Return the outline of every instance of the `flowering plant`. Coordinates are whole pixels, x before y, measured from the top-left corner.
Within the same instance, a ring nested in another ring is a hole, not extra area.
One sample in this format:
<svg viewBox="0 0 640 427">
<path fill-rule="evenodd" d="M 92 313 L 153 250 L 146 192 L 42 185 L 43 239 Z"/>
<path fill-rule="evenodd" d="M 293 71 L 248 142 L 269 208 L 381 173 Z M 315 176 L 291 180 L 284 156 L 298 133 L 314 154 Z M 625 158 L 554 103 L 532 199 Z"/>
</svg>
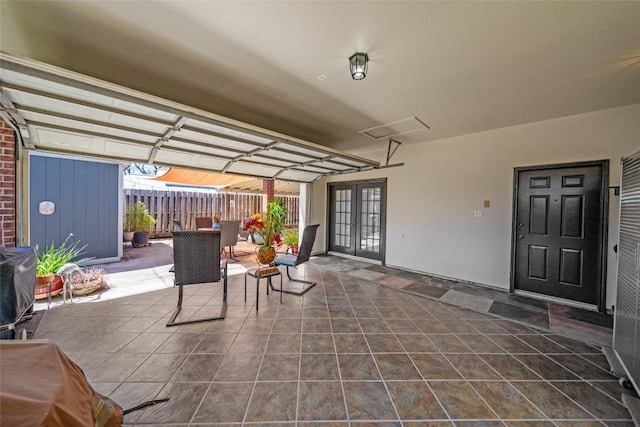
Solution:
<svg viewBox="0 0 640 427">
<path fill-rule="evenodd" d="M 259 213 L 254 214 L 249 221 L 245 224 L 245 228 L 257 233 L 262 237 L 263 242 L 261 248 L 266 249 L 275 245 L 279 246 L 282 243 L 281 234 L 286 218 L 286 209 L 283 203 L 279 200 L 268 203 L 267 212 L 264 220 Z"/>
<path fill-rule="evenodd" d="M 252 215 L 249 221 L 247 221 L 244 228 L 247 229 L 252 232 L 256 232 L 256 231 L 264 229 L 264 222 L 261 217 L 260 213 L 254 213 L 256 214 Z"/>
</svg>

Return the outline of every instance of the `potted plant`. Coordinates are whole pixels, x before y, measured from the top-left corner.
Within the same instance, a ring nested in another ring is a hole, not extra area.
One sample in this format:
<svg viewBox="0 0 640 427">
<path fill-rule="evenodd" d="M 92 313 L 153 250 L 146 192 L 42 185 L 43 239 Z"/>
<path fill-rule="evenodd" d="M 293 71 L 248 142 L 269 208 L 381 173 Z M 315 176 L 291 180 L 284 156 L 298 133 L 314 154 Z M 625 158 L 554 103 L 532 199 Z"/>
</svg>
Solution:
<svg viewBox="0 0 640 427">
<path fill-rule="evenodd" d="M 134 228 L 135 226 L 133 213 L 131 208 L 126 210 L 123 220 L 123 241 L 127 242 L 132 241 L 135 230 Z"/>
<path fill-rule="evenodd" d="M 283 235 L 282 242 L 287 245 L 289 249 L 292 254 L 297 254 L 299 247 L 299 232 L 297 228 L 295 229 L 288 229 L 284 231 Z"/>
<path fill-rule="evenodd" d="M 149 235 L 151 228 L 156 222 L 154 218 L 150 214 L 146 206 L 142 201 L 139 201 L 129 206 L 125 214 L 125 218 L 124 222 L 128 228 L 128 229 L 133 231 L 132 244 L 135 248 L 149 245 Z"/>
<path fill-rule="evenodd" d="M 51 296 L 55 296 L 62 292 L 63 286 L 63 282 L 62 277 L 56 275 L 59 269 L 66 264 L 74 260 L 81 255 L 86 245 L 79 247 L 79 241 L 69 244 L 69 240 L 74 234 L 69 234 L 65 240 L 60 245 L 56 246 L 53 242 L 41 252 L 37 244 L 35 248 L 36 260 L 36 280 L 35 299 L 47 297 L 51 292 Z"/>
<path fill-rule="evenodd" d="M 253 222 L 252 229 L 261 237 L 262 243 L 257 249 L 257 256 L 260 264 L 271 264 L 275 258 L 276 254 L 275 245 L 279 246 L 281 243 L 281 234 L 286 218 L 286 208 L 281 200 L 274 200 L 268 204 L 266 214 L 264 220 L 260 219 Z"/>
</svg>

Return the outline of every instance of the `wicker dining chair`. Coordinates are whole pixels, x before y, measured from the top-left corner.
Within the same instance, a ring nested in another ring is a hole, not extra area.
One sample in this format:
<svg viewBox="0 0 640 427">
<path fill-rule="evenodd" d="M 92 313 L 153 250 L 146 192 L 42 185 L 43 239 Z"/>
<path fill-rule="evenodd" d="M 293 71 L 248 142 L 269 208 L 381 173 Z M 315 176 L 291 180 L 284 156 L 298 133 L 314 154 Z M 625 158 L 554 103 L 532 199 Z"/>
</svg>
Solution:
<svg viewBox="0 0 640 427">
<path fill-rule="evenodd" d="M 225 318 L 227 306 L 227 265 L 226 260 L 221 262 L 220 255 L 220 233 L 216 231 L 173 231 L 174 274 L 175 272 L 174 285 L 178 287 L 178 299 L 177 308 L 166 326 L 170 326 L 214 320 L 221 320 Z M 208 283 L 221 281 L 223 286 L 221 311 L 219 315 L 205 318 L 191 319 L 184 321 L 175 321 L 182 308 L 183 294 L 183 286 L 193 284 Z"/>
<path fill-rule="evenodd" d="M 213 221 L 211 217 L 196 217 L 195 219 L 196 229 L 207 228 L 212 228 L 213 225 Z"/>
</svg>

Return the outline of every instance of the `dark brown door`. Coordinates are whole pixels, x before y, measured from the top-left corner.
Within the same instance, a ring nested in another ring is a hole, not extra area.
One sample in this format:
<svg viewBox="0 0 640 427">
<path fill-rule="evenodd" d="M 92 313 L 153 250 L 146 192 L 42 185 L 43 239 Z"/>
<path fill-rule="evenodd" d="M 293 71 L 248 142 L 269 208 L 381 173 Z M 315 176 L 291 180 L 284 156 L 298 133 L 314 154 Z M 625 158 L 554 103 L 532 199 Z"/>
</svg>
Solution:
<svg viewBox="0 0 640 427">
<path fill-rule="evenodd" d="M 608 162 L 572 167 L 548 167 L 535 170 L 516 169 L 517 196 L 514 235 L 515 242 L 514 269 L 514 289 L 601 307 L 604 260 L 604 222 L 606 177 L 608 173 Z"/>
<path fill-rule="evenodd" d="M 363 181 L 355 182 L 329 184 L 329 250 L 365 258 L 384 261 L 384 246 L 386 185 L 386 181 Z"/>
</svg>

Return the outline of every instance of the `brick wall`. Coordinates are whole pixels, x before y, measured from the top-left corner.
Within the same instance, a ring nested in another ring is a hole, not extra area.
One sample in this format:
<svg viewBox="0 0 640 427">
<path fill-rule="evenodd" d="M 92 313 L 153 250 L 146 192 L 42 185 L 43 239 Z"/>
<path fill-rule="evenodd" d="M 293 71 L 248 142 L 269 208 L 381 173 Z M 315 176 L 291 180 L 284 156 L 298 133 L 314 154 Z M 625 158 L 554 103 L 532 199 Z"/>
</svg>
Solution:
<svg viewBox="0 0 640 427">
<path fill-rule="evenodd" d="M 0 245 L 13 248 L 16 244 L 16 188 L 15 137 L 13 129 L 0 118 Z"/>
<path fill-rule="evenodd" d="M 274 200 L 275 194 L 274 196 L 275 181 L 272 179 L 263 179 L 262 182 L 263 186 L 262 187 L 262 193 L 264 196 L 262 200 L 263 204 L 262 209 L 263 212 L 266 212 L 268 204 Z"/>
</svg>

